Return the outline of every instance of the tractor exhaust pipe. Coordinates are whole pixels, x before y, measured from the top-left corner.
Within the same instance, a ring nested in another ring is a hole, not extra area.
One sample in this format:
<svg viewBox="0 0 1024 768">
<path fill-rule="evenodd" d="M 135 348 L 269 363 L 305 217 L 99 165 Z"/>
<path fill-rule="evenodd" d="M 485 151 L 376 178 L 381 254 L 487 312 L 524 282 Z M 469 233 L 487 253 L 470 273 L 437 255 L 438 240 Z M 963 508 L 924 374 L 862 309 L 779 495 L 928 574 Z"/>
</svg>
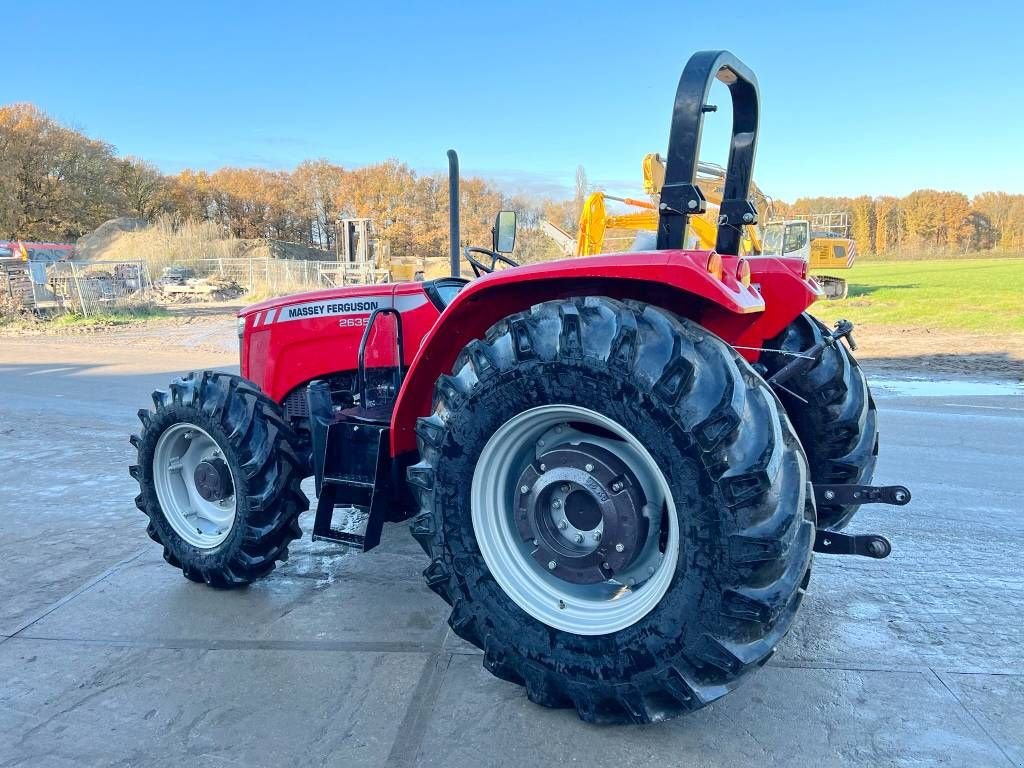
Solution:
<svg viewBox="0 0 1024 768">
<path fill-rule="evenodd" d="M 454 149 L 448 149 L 447 154 L 449 165 L 449 195 L 450 245 L 451 277 L 460 277 L 460 230 L 459 187 L 460 176 L 458 155 Z"/>
</svg>

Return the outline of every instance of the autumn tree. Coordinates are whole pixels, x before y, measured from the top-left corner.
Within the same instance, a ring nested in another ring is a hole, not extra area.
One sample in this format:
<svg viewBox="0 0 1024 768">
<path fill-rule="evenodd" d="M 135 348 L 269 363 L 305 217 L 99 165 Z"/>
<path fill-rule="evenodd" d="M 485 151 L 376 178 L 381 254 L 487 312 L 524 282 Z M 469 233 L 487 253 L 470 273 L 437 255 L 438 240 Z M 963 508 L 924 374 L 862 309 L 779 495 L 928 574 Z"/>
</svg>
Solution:
<svg viewBox="0 0 1024 768">
<path fill-rule="evenodd" d="M 0 187 L 3 191 L 0 206 L 0 234 L 8 238 L 35 239 L 66 239 L 76 237 L 118 212 L 119 202 L 112 182 L 116 163 L 112 147 L 60 125 L 32 105 L 18 104 L 0 108 Z"/>
<path fill-rule="evenodd" d="M 159 209 L 166 182 L 159 169 L 144 160 L 128 156 L 117 161 L 114 170 L 113 182 L 127 212 L 140 218 L 151 219 Z"/>
</svg>

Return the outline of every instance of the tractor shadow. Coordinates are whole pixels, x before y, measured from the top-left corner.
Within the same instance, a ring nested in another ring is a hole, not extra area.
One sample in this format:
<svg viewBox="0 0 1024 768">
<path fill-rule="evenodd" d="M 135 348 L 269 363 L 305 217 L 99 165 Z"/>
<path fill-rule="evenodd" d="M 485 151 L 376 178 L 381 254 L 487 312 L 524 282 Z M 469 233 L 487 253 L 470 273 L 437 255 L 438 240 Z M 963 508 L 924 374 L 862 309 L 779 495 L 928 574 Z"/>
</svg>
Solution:
<svg viewBox="0 0 1024 768">
<path fill-rule="evenodd" d="M 885 290 L 908 290 L 921 288 L 920 284 L 879 285 L 860 285 L 850 282 L 849 287 L 848 298 L 852 299 L 858 297 L 869 296 L 878 291 Z"/>
</svg>

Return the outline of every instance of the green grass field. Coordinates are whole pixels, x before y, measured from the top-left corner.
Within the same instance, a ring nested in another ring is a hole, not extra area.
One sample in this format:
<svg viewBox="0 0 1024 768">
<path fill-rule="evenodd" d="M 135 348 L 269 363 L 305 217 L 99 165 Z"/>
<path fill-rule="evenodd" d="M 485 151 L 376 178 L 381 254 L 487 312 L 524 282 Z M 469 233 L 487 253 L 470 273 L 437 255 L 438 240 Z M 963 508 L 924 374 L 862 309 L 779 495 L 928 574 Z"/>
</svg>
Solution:
<svg viewBox="0 0 1024 768">
<path fill-rule="evenodd" d="M 954 260 L 858 263 L 852 270 L 834 273 L 846 277 L 851 287 L 847 300 L 817 303 L 814 314 L 829 322 L 847 317 L 855 323 L 916 329 L 933 329 L 980 333 L 1024 333 L 1024 258 L 971 259 Z"/>
</svg>

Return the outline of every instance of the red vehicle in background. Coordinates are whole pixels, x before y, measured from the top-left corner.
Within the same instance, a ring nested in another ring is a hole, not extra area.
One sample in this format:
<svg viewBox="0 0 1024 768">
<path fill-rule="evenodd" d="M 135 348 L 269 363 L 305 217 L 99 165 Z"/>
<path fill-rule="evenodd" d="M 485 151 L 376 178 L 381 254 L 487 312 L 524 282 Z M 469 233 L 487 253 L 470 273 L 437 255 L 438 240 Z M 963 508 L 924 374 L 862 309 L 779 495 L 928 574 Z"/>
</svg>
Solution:
<svg viewBox="0 0 1024 768">
<path fill-rule="evenodd" d="M 530 699 L 549 707 L 573 707 L 583 719 L 596 722 L 650 722 L 692 711 L 723 695 L 765 663 L 790 627 L 808 584 L 813 551 L 885 558 L 892 548 L 883 536 L 841 533 L 862 502 L 908 503 L 907 488 L 869 486 L 879 446 L 875 406 L 852 352 L 851 323 L 828 328 L 805 312 L 823 294 L 800 259 L 738 257 L 740 234 L 757 216 L 748 198 L 760 115 L 754 73 L 728 52 L 708 51 L 690 58 L 675 94 L 656 249 L 521 266 L 514 261 L 515 213 L 499 212 L 489 248 L 464 249 L 478 279 L 460 278 L 457 161 L 450 151 L 452 277 L 426 282 L 335 288 L 265 301 L 238 314 L 242 377 L 206 370 L 175 380 L 138 414 L 144 429 L 131 439 L 139 457 L 130 470 L 141 486 L 135 503 L 148 517 L 148 533 L 188 579 L 218 587 L 241 586 L 269 574 L 301 532 L 298 519 L 309 503 L 299 483 L 313 474 L 318 498 L 312 537 L 367 550 L 378 544 L 383 523 L 411 520 L 410 530 L 429 557 L 426 584 L 450 604 L 452 631 L 483 650 L 483 664 L 495 676 L 524 686 Z M 715 77 L 728 87 L 733 106 L 732 138 L 715 251 L 682 250 L 688 217 L 705 210 L 695 175 L 708 94 Z M 362 520 L 361 530 L 334 526 L 335 510 Z"/>
<path fill-rule="evenodd" d="M 25 261 L 49 263 L 73 259 L 75 252 L 75 245 L 67 243 L 37 242 L 13 240 L 4 241 L 0 239 L 0 259 L 6 260 Z"/>
</svg>

